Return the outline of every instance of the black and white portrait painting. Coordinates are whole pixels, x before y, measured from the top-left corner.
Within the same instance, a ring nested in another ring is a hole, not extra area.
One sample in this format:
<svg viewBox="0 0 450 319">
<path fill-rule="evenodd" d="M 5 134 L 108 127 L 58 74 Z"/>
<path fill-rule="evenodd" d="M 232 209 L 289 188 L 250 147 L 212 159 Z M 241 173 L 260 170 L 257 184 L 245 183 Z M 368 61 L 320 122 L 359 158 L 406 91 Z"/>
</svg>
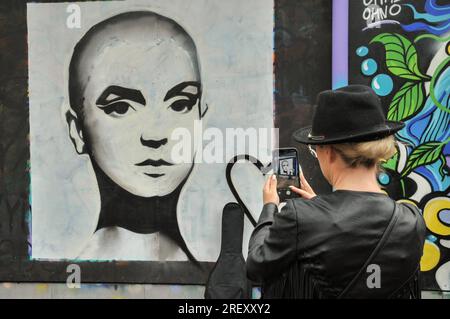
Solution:
<svg viewBox="0 0 450 319">
<path fill-rule="evenodd" d="M 27 5 L 29 72 L 29 92 L 31 165 L 31 258 L 42 260 L 214 261 L 220 252 L 222 210 L 226 203 L 235 201 L 224 173 L 229 160 L 240 153 L 239 145 L 228 148 L 227 129 L 270 129 L 273 125 L 273 2 L 269 0 L 170 0 L 139 0 L 66 3 L 31 3 Z M 232 169 L 231 182 L 256 220 L 261 207 L 261 186 L 265 178 L 254 164 L 244 163 Z M 223 140 L 219 143 L 226 151 L 213 163 L 202 157 L 212 138 L 222 135 Z M 270 162 L 271 146 L 260 141 L 257 148 L 243 146 L 243 151 L 265 163 Z M 175 160 L 173 154 L 180 151 L 180 141 L 173 138 L 175 130 L 189 136 L 183 143 L 183 160 Z M 245 257 L 249 237 L 253 226 L 245 220 L 243 251 Z M 282 168 L 292 171 L 292 162 Z"/>
</svg>

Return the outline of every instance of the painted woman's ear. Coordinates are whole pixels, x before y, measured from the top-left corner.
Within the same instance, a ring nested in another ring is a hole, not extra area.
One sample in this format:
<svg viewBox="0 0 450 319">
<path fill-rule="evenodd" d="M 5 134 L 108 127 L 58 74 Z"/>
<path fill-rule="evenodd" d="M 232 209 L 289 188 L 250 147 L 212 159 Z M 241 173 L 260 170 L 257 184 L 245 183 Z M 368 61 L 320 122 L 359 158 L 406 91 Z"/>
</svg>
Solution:
<svg viewBox="0 0 450 319">
<path fill-rule="evenodd" d="M 77 153 L 80 154 L 85 154 L 86 152 L 85 147 L 85 143 L 83 137 L 83 133 L 81 129 L 80 121 L 77 116 L 74 112 L 70 110 L 66 112 L 66 119 L 69 129 L 69 135 Z"/>
</svg>

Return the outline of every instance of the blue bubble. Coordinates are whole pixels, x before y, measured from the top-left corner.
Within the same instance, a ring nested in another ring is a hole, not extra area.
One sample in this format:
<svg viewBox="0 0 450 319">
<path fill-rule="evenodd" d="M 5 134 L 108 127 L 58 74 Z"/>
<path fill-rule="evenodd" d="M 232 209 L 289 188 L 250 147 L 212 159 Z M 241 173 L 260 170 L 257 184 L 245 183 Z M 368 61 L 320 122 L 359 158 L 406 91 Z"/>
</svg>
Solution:
<svg viewBox="0 0 450 319">
<path fill-rule="evenodd" d="M 445 209 L 440 211 L 439 210 L 438 216 L 440 221 L 445 224 L 448 225 L 450 225 L 450 211 L 449 209 Z"/>
<path fill-rule="evenodd" d="M 429 235 L 427 238 L 428 240 L 432 242 L 436 242 L 437 240 L 437 238 L 433 235 Z"/>
<path fill-rule="evenodd" d="M 384 74 L 379 74 L 373 78 L 371 86 L 378 96 L 386 96 L 390 94 L 392 92 L 393 88 L 393 82 L 392 78 L 388 75 Z"/>
<path fill-rule="evenodd" d="M 369 76 L 373 75 L 377 70 L 378 68 L 377 62 L 373 59 L 367 59 L 363 61 L 361 65 L 361 71 L 364 75 Z"/>
<path fill-rule="evenodd" d="M 387 174 L 383 172 L 378 175 L 378 179 L 380 183 L 380 184 L 384 185 L 388 185 L 390 182 L 390 176 Z"/>
<path fill-rule="evenodd" d="M 366 47 L 364 46 L 359 47 L 356 51 L 356 54 L 361 57 L 362 57 L 366 56 L 369 52 L 369 49 Z"/>
</svg>

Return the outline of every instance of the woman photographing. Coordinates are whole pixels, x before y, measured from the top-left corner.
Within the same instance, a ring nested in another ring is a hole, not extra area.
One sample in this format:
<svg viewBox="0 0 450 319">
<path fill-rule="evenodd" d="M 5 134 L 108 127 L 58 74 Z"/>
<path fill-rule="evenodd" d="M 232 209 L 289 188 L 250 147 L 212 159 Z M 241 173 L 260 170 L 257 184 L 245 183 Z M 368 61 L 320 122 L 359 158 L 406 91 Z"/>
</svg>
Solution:
<svg viewBox="0 0 450 319">
<path fill-rule="evenodd" d="M 404 123 L 385 120 L 380 100 L 369 87 L 354 85 L 332 91 L 326 91 L 319 94 L 312 126 L 296 131 L 293 136 L 297 142 L 308 145 L 313 155 L 317 157 L 323 175 L 333 187 L 333 193 L 317 196 L 301 173 L 301 188 L 292 187 L 291 190 L 299 194 L 299 198 L 287 201 L 285 206 L 279 211 L 276 176 L 271 176 L 265 184 L 263 192 L 264 207 L 250 240 L 247 262 L 247 273 L 249 278 L 263 284 L 263 298 L 420 298 L 418 274 L 425 236 L 426 227 L 418 208 L 411 204 L 395 202 L 380 189 L 377 179 L 380 163 L 394 155 L 396 151 L 393 134 L 404 127 Z"/>
</svg>

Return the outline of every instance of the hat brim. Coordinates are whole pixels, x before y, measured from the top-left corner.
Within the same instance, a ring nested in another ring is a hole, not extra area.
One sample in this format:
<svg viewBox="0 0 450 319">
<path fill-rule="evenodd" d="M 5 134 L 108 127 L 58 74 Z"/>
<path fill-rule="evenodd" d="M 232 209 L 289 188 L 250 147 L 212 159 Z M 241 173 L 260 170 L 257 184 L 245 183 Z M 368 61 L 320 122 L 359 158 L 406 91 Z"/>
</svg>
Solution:
<svg viewBox="0 0 450 319">
<path fill-rule="evenodd" d="M 391 121 L 387 121 L 382 125 L 376 126 L 371 129 L 366 129 L 363 131 L 356 131 L 339 135 L 327 137 L 314 137 L 312 139 L 310 135 L 312 127 L 310 126 L 300 129 L 294 132 L 292 136 L 293 136 L 294 140 L 302 144 L 319 145 L 338 143 L 351 142 L 360 142 L 374 140 L 394 134 L 405 126 L 404 122 Z"/>
</svg>

